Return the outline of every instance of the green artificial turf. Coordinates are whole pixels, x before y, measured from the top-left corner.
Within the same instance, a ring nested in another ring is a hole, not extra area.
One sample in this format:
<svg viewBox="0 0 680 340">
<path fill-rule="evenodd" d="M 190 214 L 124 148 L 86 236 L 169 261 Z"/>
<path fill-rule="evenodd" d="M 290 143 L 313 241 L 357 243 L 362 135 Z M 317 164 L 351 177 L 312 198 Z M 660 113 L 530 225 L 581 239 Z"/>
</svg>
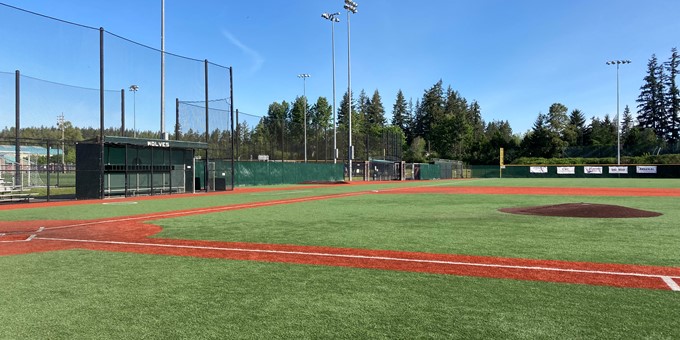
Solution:
<svg viewBox="0 0 680 340">
<path fill-rule="evenodd" d="M 317 188 L 313 186 L 296 186 L 289 190 L 248 193 L 241 193 L 239 187 L 235 191 L 208 195 L 200 194 L 179 197 L 171 195 L 158 196 L 150 200 L 146 197 L 140 197 L 139 201 L 131 197 L 125 201 L 135 201 L 136 204 L 117 205 L 118 199 L 92 200 L 82 204 L 52 207 L 42 207 L 36 208 L 29 204 L 17 206 L 15 210 L 0 210 L 0 220 L 14 221 L 19 220 L 33 220 L 58 219 L 81 220 L 163 212 L 185 209 L 193 209 L 243 203 L 291 198 L 354 192 L 369 192 L 373 190 L 402 187 L 457 186 L 505 186 L 548 187 L 624 187 L 647 188 L 680 188 L 680 179 L 604 179 L 592 178 L 570 179 L 473 179 L 434 181 L 417 181 L 372 183 L 364 185 L 336 185 Z M 266 188 L 287 188 L 284 186 L 271 186 Z"/>
<path fill-rule="evenodd" d="M 76 250 L 5 257 L 0 257 L 0 339 L 384 339 L 436 338 L 441 339 L 676 339 L 680 334 L 680 295 L 676 292 L 449 276 L 360 269 L 100 252 Z"/>
<path fill-rule="evenodd" d="M 380 339 L 444 338 L 449 339 L 577 339 L 630 338 L 671 339 L 680 338 L 680 295 L 676 292 L 478 278 L 361 269 L 73 250 L 0 257 L 0 339 L 236 339 L 317 339 L 321 338 Z M 371 191 L 404 186 L 468 186 L 659 187 L 678 188 L 679 180 L 575 179 L 488 179 L 479 180 L 414 182 L 314 188 L 302 186 L 290 191 L 163 197 L 130 205 L 101 204 L 116 200 L 97 201 L 84 205 L 0 211 L 0 220 L 59 219 L 75 220 L 121 216 L 358 191 L 364 195 L 150 221 L 166 228 L 157 237 L 295 244 L 565 260 L 680 266 L 680 233 L 677 197 L 576 197 L 520 195 L 377 194 Z M 587 219 L 525 216 L 500 213 L 497 208 L 564 203 L 569 202 L 614 204 L 664 213 L 661 217 L 637 219 Z"/>
<path fill-rule="evenodd" d="M 265 207 L 152 221 L 165 229 L 156 237 L 209 240 L 308 245 L 429 252 L 527 258 L 674 266 L 680 266 L 680 230 L 677 226 L 680 215 L 677 205 L 678 199 L 673 197 L 586 197 L 534 196 L 422 194 L 410 195 L 368 194 L 335 199 Z M 651 218 L 595 219 L 515 215 L 499 212 L 498 208 L 566 203 L 577 202 L 611 204 L 660 212 L 665 215 Z"/>
</svg>

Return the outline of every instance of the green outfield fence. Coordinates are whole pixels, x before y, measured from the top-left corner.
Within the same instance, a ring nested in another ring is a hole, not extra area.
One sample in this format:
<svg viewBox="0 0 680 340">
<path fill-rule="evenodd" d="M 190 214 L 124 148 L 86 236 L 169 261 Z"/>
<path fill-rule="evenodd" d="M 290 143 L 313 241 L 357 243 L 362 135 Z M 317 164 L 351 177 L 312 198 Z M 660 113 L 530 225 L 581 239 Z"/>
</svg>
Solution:
<svg viewBox="0 0 680 340">
<path fill-rule="evenodd" d="M 295 184 L 309 182 L 335 182 L 344 180 L 344 165 L 341 163 L 334 164 L 328 163 L 304 163 L 282 162 L 236 162 L 235 167 L 236 171 L 235 186 L 269 185 L 284 184 Z"/>
<path fill-rule="evenodd" d="M 506 165 L 503 170 L 499 166 L 479 165 L 474 165 L 470 167 L 470 177 L 477 178 L 590 178 L 680 178 L 680 165 L 568 165 L 550 166 L 536 165 L 532 166 L 524 165 Z"/>
</svg>

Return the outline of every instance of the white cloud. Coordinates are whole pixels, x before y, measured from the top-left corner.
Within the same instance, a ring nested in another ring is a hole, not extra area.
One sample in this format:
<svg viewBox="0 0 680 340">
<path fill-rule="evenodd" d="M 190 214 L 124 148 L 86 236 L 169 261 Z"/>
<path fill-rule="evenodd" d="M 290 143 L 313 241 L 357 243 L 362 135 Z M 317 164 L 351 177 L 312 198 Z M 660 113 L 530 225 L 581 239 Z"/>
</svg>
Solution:
<svg viewBox="0 0 680 340">
<path fill-rule="evenodd" d="M 249 47 L 244 44 L 234 36 L 231 32 L 224 30 L 222 33 L 231 43 L 242 51 L 246 55 L 250 58 L 252 62 L 252 66 L 250 68 L 250 72 L 253 73 L 257 72 L 261 67 L 264 62 L 264 58 L 256 51 Z"/>
</svg>

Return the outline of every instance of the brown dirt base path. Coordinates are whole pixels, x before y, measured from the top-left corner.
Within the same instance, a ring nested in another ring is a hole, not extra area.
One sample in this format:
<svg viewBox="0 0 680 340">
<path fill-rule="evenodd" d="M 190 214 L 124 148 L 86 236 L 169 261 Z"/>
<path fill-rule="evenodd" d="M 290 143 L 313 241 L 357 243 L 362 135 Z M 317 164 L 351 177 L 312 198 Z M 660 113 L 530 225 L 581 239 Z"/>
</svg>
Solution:
<svg viewBox="0 0 680 340">
<path fill-rule="evenodd" d="M 199 209 L 84 221 L 42 221 L 0 222 L 0 256 L 73 249 L 181 256 L 334 266 L 482 277 L 623 287 L 680 291 L 680 268 L 632 265 L 507 258 L 445 254 L 287 245 L 148 238 L 161 231 L 161 227 L 144 222 L 164 218 L 259 207 L 267 205 L 284 204 L 370 193 L 371 192 L 356 193 L 282 200 Z"/>
</svg>

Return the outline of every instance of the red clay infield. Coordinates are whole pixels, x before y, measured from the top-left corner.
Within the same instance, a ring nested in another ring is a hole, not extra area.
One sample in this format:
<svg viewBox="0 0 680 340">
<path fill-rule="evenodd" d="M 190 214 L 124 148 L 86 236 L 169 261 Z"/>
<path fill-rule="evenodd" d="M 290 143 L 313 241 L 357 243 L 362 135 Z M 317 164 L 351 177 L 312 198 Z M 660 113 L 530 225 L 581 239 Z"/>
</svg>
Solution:
<svg viewBox="0 0 680 340">
<path fill-rule="evenodd" d="M 0 222 L 0 256 L 71 249 L 86 249 L 90 250 L 210 258 L 350 267 L 481 277 L 597 285 L 619 287 L 670 290 L 680 291 L 680 268 L 633 265 L 540 260 L 445 254 L 287 245 L 148 238 L 161 231 L 161 227 L 146 223 L 157 219 L 282 204 L 292 204 L 305 201 L 374 193 L 373 191 L 282 200 L 180 211 L 85 221 L 38 221 Z M 423 192 L 428 189 L 432 192 L 449 193 L 449 188 L 387 189 L 379 192 L 397 193 L 406 192 Z M 466 188 L 454 188 L 491 193 L 499 188 Z M 539 192 L 544 192 L 542 188 L 537 188 Z M 562 188 L 560 194 L 565 194 Z"/>
</svg>

